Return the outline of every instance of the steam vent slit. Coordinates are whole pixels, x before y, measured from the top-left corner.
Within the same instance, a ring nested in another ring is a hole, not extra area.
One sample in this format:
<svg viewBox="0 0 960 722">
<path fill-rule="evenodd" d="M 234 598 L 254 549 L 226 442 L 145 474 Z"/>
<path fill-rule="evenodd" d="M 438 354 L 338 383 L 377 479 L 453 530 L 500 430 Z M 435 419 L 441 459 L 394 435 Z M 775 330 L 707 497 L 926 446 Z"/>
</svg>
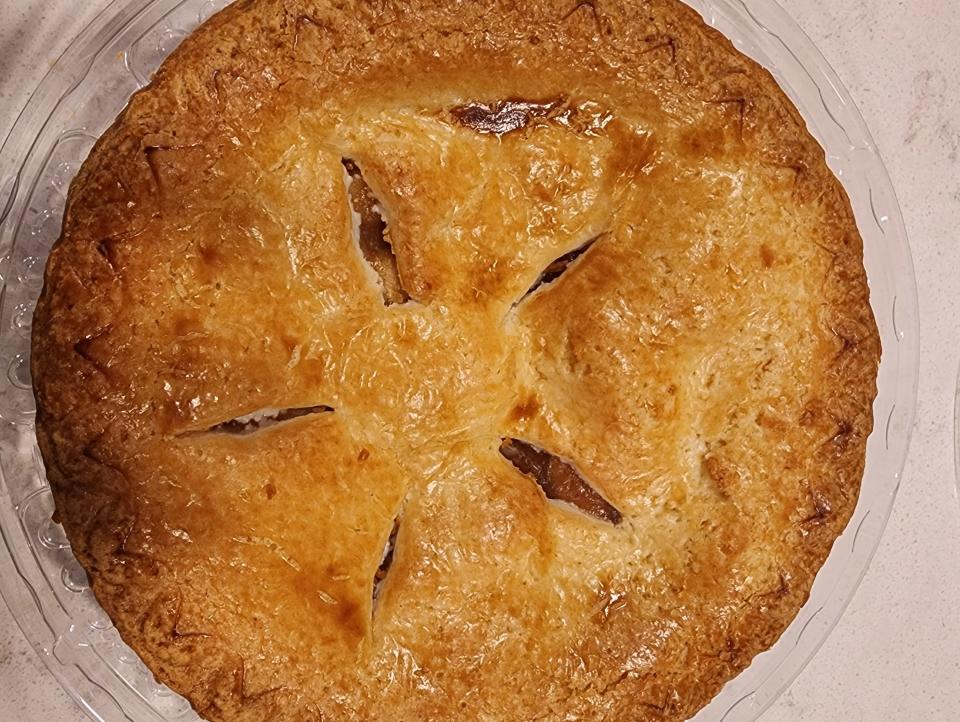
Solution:
<svg viewBox="0 0 960 722">
<path fill-rule="evenodd" d="M 603 521 L 616 525 L 622 522 L 622 513 L 603 497 L 589 482 L 584 479 L 572 464 L 556 456 L 525 441 L 507 438 L 501 444 L 500 453 L 522 473 L 534 480 L 543 490 L 547 498 L 561 501 L 576 507 L 584 513 Z"/>
<path fill-rule="evenodd" d="M 516 306 L 543 286 L 553 283 L 558 279 L 568 270 L 570 266 L 588 251 L 599 238 L 593 238 L 575 249 L 559 257 L 549 264 L 530 288 L 517 303 Z"/>
<path fill-rule="evenodd" d="M 354 232 L 364 259 L 378 277 L 385 305 L 403 304 L 410 300 L 410 296 L 403 287 L 395 254 L 389 240 L 387 224 L 383 216 L 382 207 L 372 190 L 365 180 L 359 167 L 353 160 L 344 158 L 342 162 L 347 175 L 347 184 L 349 200 L 354 218 Z"/>
<path fill-rule="evenodd" d="M 375 607 L 393 562 L 395 546 L 400 527 L 400 518 L 398 515 L 394 520 L 392 529 L 383 551 L 381 562 L 374 576 L 372 595 L 373 603 Z"/>
<path fill-rule="evenodd" d="M 331 413 L 335 410 L 328 406 L 318 405 L 317 406 L 277 409 L 264 409 L 219 423 L 201 431 L 195 432 L 189 432 L 182 436 L 213 435 L 247 436 L 264 429 L 307 416 Z"/>
</svg>

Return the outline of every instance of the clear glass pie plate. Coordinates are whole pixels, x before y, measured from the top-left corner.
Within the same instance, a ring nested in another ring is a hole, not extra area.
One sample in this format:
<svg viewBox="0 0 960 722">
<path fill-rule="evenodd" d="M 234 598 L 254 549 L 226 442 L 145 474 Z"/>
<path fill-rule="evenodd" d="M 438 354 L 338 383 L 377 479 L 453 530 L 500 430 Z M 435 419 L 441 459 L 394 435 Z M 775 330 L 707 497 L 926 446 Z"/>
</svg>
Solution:
<svg viewBox="0 0 960 722">
<path fill-rule="evenodd" d="M 148 722 L 197 720 L 187 702 L 159 684 L 119 636 L 89 590 L 84 573 L 72 555 L 62 528 L 51 520 L 53 503 L 36 443 L 33 424 L 35 410 L 29 374 L 30 326 L 47 253 L 58 235 L 68 184 L 98 136 L 106 129 L 134 91 L 146 84 L 153 70 L 189 31 L 225 4 L 227 0 L 115 0 L 74 41 L 39 86 L 0 151 L 0 477 L 0 591 L 27 638 L 65 689 L 94 720 Z M 866 265 L 884 350 L 875 409 L 876 428 L 870 439 L 862 495 L 849 529 L 837 542 L 801 614 L 772 649 L 759 657 L 694 719 L 698 722 L 744 722 L 757 719 L 813 656 L 841 616 L 867 568 L 885 526 L 900 482 L 915 410 L 918 357 L 918 310 L 912 261 L 896 197 L 864 121 L 833 71 L 799 28 L 773 0 L 687 0 L 743 51 L 768 68 L 796 103 L 851 197 L 865 244 Z"/>
</svg>

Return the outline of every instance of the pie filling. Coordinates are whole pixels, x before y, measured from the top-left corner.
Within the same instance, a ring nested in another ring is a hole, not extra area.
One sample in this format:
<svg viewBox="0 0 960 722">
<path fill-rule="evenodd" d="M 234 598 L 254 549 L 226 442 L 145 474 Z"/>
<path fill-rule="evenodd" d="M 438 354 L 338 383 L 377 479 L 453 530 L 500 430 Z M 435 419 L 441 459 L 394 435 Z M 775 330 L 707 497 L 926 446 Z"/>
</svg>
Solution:
<svg viewBox="0 0 960 722">
<path fill-rule="evenodd" d="M 194 433 L 244 436 L 252 434 L 263 429 L 302 417 L 333 412 L 333 408 L 321 405 L 307 407 L 276 409 L 265 409 L 219 423 L 203 431 Z"/>
<path fill-rule="evenodd" d="M 588 251 L 598 239 L 596 236 L 577 248 L 561 256 L 549 264 L 534 283 L 517 303 L 516 305 L 520 303 L 535 292 L 541 287 L 552 283 L 568 270 L 571 265 Z"/>
<path fill-rule="evenodd" d="M 596 135 L 611 123 L 613 116 L 592 102 L 574 103 L 564 97 L 541 101 L 513 98 L 504 99 L 489 103 L 473 102 L 451 108 L 450 115 L 455 122 L 478 133 L 493 135 L 498 137 L 542 123 L 554 123 L 577 133 Z"/>
<path fill-rule="evenodd" d="M 529 443 L 516 439 L 506 438 L 501 445 L 499 452 L 520 471 L 536 481 L 548 498 L 567 503 L 576 507 L 583 512 L 600 520 L 616 525 L 622 522 L 622 513 L 609 502 L 583 478 L 573 465 L 548 452 Z"/>
<path fill-rule="evenodd" d="M 378 200 L 365 180 L 359 167 L 353 160 L 344 158 L 342 162 L 348 177 L 348 192 L 351 207 L 357 218 L 357 227 L 356 231 L 360 248 L 366 261 L 379 278 L 385 305 L 403 304 L 411 299 L 402 284 L 396 258 L 388 238 L 388 229 Z"/>
<path fill-rule="evenodd" d="M 379 598 L 383 584 L 388 574 L 393 561 L 396 542 L 400 527 L 400 519 L 399 516 L 394 520 L 393 526 L 387 542 L 385 546 L 381 562 L 374 576 L 372 596 L 374 605 Z"/>
<path fill-rule="evenodd" d="M 549 118 L 564 104 L 560 99 L 546 102 L 535 102 L 523 100 L 503 100 L 491 104 L 471 103 L 453 108 L 450 115 L 463 126 L 484 134 L 494 134 L 499 136 L 527 127 L 535 118 Z"/>
</svg>

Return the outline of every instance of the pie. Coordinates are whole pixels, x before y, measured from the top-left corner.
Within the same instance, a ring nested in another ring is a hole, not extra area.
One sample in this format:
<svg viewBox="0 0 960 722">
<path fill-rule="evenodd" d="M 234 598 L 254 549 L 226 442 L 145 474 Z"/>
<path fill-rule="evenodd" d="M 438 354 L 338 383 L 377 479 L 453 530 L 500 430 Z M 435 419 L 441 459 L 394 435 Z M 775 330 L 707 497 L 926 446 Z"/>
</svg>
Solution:
<svg viewBox="0 0 960 722">
<path fill-rule="evenodd" d="M 857 504 L 880 352 L 853 211 L 800 116 L 770 76 L 676 0 L 395 1 L 251 0 L 236 2 L 189 36 L 102 137 L 71 187 L 62 235 L 50 257 L 32 339 L 38 436 L 61 520 L 99 601 L 148 668 L 212 722 L 686 720 L 780 636 L 807 598 L 813 579 Z"/>
</svg>

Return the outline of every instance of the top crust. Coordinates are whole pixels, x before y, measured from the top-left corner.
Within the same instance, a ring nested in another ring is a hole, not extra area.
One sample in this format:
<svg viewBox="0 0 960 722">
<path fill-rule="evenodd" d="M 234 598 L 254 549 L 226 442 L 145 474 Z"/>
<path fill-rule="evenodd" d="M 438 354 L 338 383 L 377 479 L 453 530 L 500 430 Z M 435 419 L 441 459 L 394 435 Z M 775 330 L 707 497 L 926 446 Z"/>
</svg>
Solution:
<svg viewBox="0 0 960 722">
<path fill-rule="evenodd" d="M 100 140 L 71 188 L 63 233 L 51 256 L 34 326 L 33 355 L 39 439 L 61 520 L 101 604 L 154 673 L 214 722 L 357 720 L 685 720 L 777 639 L 804 603 L 815 575 L 857 504 L 881 347 L 869 304 L 860 240 L 846 196 L 797 113 L 769 75 L 674 0 L 379 1 L 247 0 L 235 3 L 188 37 Z M 546 452 L 607 518 L 582 513 L 499 453 L 515 439 L 537 459 Z M 386 229 L 378 245 L 356 235 L 362 229 Z M 361 213 L 350 199 L 375 197 Z"/>
</svg>

